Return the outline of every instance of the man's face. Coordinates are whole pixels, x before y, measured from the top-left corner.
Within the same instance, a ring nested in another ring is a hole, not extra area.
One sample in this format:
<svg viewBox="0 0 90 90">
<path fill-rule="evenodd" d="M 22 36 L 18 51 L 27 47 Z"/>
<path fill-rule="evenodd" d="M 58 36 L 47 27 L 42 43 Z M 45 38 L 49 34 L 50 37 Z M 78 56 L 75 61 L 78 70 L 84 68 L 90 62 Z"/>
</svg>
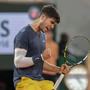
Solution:
<svg viewBox="0 0 90 90">
<path fill-rule="evenodd" d="M 41 27 L 42 31 L 46 32 L 54 29 L 55 25 L 57 24 L 54 18 L 46 17 L 46 19 L 44 19 L 41 25 Z"/>
</svg>

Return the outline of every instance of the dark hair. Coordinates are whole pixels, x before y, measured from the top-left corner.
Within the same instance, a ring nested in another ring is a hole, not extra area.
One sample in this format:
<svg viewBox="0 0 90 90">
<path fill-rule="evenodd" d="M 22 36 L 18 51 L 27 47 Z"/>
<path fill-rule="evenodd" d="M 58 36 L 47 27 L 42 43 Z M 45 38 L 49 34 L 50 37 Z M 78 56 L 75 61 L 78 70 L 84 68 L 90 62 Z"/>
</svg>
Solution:
<svg viewBox="0 0 90 90">
<path fill-rule="evenodd" d="M 54 6 L 52 5 L 44 5 L 41 11 L 41 16 L 43 14 L 47 15 L 47 16 L 55 19 L 58 24 L 60 21 L 60 16 L 58 12 Z"/>
</svg>

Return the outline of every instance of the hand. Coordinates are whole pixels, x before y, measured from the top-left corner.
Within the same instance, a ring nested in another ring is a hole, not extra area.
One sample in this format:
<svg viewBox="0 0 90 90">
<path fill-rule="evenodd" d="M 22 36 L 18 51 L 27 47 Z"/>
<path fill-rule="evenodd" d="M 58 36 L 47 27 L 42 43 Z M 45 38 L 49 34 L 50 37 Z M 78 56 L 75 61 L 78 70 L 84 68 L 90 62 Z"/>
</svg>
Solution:
<svg viewBox="0 0 90 90">
<path fill-rule="evenodd" d="M 70 67 L 68 65 L 64 64 L 63 64 L 60 69 L 60 73 L 66 74 L 70 71 Z"/>
<path fill-rule="evenodd" d="M 43 59 L 46 60 L 50 58 L 51 56 L 51 50 L 48 48 L 47 50 L 46 48 L 42 54 Z"/>
</svg>

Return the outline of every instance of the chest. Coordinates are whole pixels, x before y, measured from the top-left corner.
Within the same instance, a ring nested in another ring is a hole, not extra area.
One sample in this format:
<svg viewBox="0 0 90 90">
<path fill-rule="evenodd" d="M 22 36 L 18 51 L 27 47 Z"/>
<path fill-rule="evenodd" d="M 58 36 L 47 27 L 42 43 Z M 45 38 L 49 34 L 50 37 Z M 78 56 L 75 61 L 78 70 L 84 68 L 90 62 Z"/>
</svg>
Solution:
<svg viewBox="0 0 90 90">
<path fill-rule="evenodd" d="M 40 36 L 36 33 L 35 33 L 33 37 L 32 38 L 32 39 L 29 43 L 29 47 L 31 48 L 28 48 L 34 52 L 38 53 L 42 53 L 45 48 L 45 41 L 46 43 L 45 38 L 45 34 L 41 33 Z"/>
</svg>

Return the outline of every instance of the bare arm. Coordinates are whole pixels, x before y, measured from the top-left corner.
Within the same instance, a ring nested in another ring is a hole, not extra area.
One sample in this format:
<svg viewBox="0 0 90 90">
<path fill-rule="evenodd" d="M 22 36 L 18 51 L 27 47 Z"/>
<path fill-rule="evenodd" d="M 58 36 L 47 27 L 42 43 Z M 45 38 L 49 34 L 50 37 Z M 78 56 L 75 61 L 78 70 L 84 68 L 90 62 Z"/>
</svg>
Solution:
<svg viewBox="0 0 90 90">
<path fill-rule="evenodd" d="M 49 73 L 49 71 L 55 74 L 58 73 L 60 73 L 60 67 L 56 66 L 57 65 L 49 64 L 49 63 L 45 61 L 44 63 L 43 70 L 44 68 L 46 72 L 47 70 Z"/>
<path fill-rule="evenodd" d="M 59 74 L 63 73 L 64 74 L 68 73 L 70 69 L 69 66 L 68 66 L 65 64 L 64 64 L 60 67 L 59 67 L 55 65 L 47 63 L 49 62 L 44 61 L 44 63 L 45 63 L 43 68 L 45 68 L 45 70 L 52 72 L 56 74 L 58 73 Z"/>
<path fill-rule="evenodd" d="M 49 75 L 56 75 L 56 72 L 54 72 L 46 70 L 43 69 L 43 73 Z"/>
</svg>

